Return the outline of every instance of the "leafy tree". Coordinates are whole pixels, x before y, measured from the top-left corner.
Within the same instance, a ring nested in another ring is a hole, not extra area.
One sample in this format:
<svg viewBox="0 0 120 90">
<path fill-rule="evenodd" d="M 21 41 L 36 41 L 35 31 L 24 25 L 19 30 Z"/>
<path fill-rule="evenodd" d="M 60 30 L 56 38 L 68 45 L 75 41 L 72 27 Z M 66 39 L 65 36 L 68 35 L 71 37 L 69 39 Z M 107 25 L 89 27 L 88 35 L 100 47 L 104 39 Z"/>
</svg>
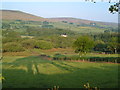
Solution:
<svg viewBox="0 0 120 90">
<path fill-rule="evenodd" d="M 79 55 L 83 53 L 85 53 L 89 51 L 90 51 L 90 48 L 91 50 L 94 46 L 94 42 L 91 38 L 91 37 L 86 36 L 83 36 L 79 37 L 73 44 L 74 49 L 75 47 L 75 52 L 78 53 L 79 53 Z"/>
<path fill-rule="evenodd" d="M 95 43 L 94 50 L 97 51 L 103 52 L 107 51 L 108 47 L 107 49 L 107 44 L 105 43 L 101 40 L 97 40 Z"/>
<path fill-rule="evenodd" d="M 112 37 L 111 40 L 112 41 L 107 44 L 109 44 L 108 48 L 114 53 L 117 53 L 117 51 L 119 47 L 118 38 L 116 37 Z"/>
</svg>

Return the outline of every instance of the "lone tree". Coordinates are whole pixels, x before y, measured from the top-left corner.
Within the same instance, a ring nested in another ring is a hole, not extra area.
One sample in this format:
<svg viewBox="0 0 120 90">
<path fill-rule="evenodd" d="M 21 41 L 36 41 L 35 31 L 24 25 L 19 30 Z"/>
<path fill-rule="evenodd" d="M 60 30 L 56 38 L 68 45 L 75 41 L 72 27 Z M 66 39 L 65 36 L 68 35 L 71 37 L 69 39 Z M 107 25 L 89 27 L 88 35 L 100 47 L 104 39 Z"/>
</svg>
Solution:
<svg viewBox="0 0 120 90">
<path fill-rule="evenodd" d="M 80 57 L 83 53 L 84 54 L 91 50 L 94 46 L 94 42 L 90 37 L 86 36 L 80 36 L 73 44 L 74 49 L 75 47 L 75 52 L 78 53 L 79 53 Z"/>
</svg>

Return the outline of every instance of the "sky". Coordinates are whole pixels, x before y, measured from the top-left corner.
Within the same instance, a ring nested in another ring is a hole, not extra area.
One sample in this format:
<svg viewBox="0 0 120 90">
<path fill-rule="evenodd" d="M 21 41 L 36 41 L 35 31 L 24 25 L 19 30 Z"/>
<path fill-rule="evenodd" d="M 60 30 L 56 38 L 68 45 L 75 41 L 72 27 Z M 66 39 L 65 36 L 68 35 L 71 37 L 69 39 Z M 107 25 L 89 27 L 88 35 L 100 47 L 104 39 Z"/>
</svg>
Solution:
<svg viewBox="0 0 120 90">
<path fill-rule="evenodd" d="M 91 20 L 95 21 L 110 22 L 116 22 L 117 24 L 118 20 L 118 16 L 117 12 L 116 14 L 111 14 L 108 9 L 109 9 L 110 5 L 114 4 L 113 3 L 103 2 L 91 3 L 93 2 L 2 2 L 2 7 L 0 9 L 9 10 L 17 10 L 29 13 L 35 15 L 40 16 L 45 18 L 62 17 L 71 17 L 75 18 Z"/>
</svg>

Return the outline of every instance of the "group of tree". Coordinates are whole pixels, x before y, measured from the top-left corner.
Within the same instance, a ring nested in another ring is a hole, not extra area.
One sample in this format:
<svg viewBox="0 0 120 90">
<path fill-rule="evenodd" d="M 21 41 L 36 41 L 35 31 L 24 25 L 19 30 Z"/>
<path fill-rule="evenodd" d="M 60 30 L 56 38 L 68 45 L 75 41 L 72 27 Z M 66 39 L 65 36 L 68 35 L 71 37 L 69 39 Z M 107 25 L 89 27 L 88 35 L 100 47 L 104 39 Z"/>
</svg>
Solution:
<svg viewBox="0 0 120 90">
<path fill-rule="evenodd" d="M 120 44 L 118 38 L 119 34 L 117 33 L 111 33 L 113 34 L 108 33 L 104 33 L 104 34 L 93 35 L 92 37 L 86 36 L 82 36 L 77 39 L 74 43 L 75 52 L 80 54 L 82 53 L 86 54 L 85 53 L 90 51 L 94 52 L 92 51 L 97 52 L 101 52 L 102 54 L 102 52 L 111 54 L 116 53 L 114 54 L 119 53 L 120 48 Z"/>
<path fill-rule="evenodd" d="M 40 28 L 34 27 L 30 27 L 25 30 L 27 31 L 23 33 L 23 35 L 34 36 L 48 36 L 59 35 L 63 33 L 66 33 L 68 35 L 75 35 L 75 32 L 68 30 L 56 28 Z"/>
<path fill-rule="evenodd" d="M 3 41 L 2 39 L 3 43 L 3 52 L 18 52 L 23 51 L 27 49 L 32 49 L 36 48 L 37 49 L 41 49 L 46 50 L 44 49 L 59 48 L 67 48 L 73 46 L 71 45 L 74 40 L 74 38 L 72 37 L 65 38 L 60 35 L 61 34 L 57 35 L 50 36 L 48 35 L 49 36 L 45 35 L 44 37 L 44 34 L 40 36 L 35 36 L 37 37 L 31 38 L 27 37 L 27 36 L 23 38 L 23 36 L 22 38 L 19 32 L 16 32 L 12 30 L 3 30 Z"/>
<path fill-rule="evenodd" d="M 22 38 L 19 32 L 15 32 L 14 30 L 3 30 L 3 48 L 3 52 L 18 52 L 23 51 L 27 49 L 32 49 L 36 48 L 37 49 L 41 49 L 46 50 L 44 49 L 61 48 L 74 48 L 76 53 L 82 54 L 80 53 L 86 53 L 90 51 L 93 52 L 97 52 L 114 53 L 119 53 L 119 49 L 120 43 L 118 42 L 118 38 L 119 34 L 117 33 L 107 33 L 92 35 L 83 35 L 73 36 L 63 37 L 59 34 L 60 35 L 56 35 L 46 36 L 47 35 L 37 36 L 32 39 L 30 38 Z"/>
</svg>

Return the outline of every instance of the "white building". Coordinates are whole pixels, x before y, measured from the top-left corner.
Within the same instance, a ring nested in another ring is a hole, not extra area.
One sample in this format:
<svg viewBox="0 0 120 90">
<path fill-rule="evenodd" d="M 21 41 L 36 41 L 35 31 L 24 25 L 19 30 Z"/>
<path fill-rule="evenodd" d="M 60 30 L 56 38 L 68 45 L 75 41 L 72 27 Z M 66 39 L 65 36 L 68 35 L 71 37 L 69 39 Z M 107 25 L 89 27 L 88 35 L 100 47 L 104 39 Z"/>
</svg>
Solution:
<svg viewBox="0 0 120 90">
<path fill-rule="evenodd" d="M 67 37 L 67 35 L 65 34 L 60 35 L 63 37 Z"/>
</svg>

